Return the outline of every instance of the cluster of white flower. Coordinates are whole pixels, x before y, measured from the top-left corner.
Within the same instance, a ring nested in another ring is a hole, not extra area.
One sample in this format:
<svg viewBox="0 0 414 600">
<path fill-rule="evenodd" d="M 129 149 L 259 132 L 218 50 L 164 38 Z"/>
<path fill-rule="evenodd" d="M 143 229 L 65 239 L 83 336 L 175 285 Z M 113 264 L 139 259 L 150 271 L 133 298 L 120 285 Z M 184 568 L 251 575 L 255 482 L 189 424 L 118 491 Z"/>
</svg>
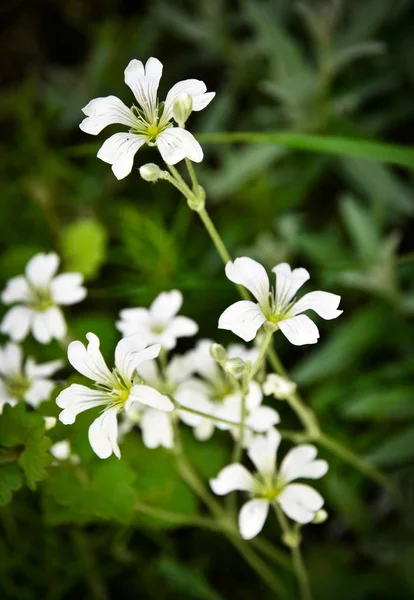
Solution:
<svg viewBox="0 0 414 600">
<path fill-rule="evenodd" d="M 247 492 L 251 499 L 240 510 L 239 523 L 241 536 L 249 540 L 261 531 L 271 505 L 301 525 L 313 521 L 323 506 L 323 500 L 319 493 L 308 485 L 292 482 L 300 478 L 317 479 L 327 473 L 328 465 L 324 460 L 316 460 L 317 449 L 305 443 L 290 450 L 277 469 L 275 456 L 282 438 L 277 429 L 280 419 L 277 410 L 263 404 L 263 395 L 284 399 L 294 397 L 296 385 L 275 373 L 266 374 L 265 352 L 259 338 L 267 339 L 278 330 L 294 345 L 315 344 L 319 337 L 318 327 L 304 312 L 311 310 L 327 320 L 340 316 L 338 295 L 320 291 L 309 292 L 296 301 L 297 290 L 311 277 L 305 268 L 291 269 L 287 263 L 278 264 L 272 270 L 277 278 L 273 290 L 264 266 L 250 258 L 242 257 L 226 265 L 225 272 L 229 280 L 247 289 L 257 301 L 242 300 L 227 308 L 218 320 L 218 328 L 232 331 L 246 342 L 255 340 L 256 346 L 230 345 L 227 350 L 207 339 L 201 339 L 186 354 L 169 356 L 179 338 L 193 336 L 199 331 L 195 321 L 178 314 L 184 300 L 178 290 L 161 293 L 148 309 L 140 307 L 123 309 L 116 325 L 123 336 L 115 348 L 114 368 L 108 368 L 100 349 L 100 339 L 93 333 L 87 333 L 88 345 L 73 340 L 68 347 L 68 360 L 75 370 L 93 382 L 92 388 L 75 382 L 62 390 L 55 401 L 62 411 L 58 417 L 63 424 L 72 424 L 79 413 L 99 407 L 101 411 L 89 427 L 89 441 L 96 455 L 104 460 L 113 454 L 119 458 L 123 437 L 137 424 L 141 429 L 144 444 L 149 448 L 174 448 L 176 427 L 182 422 L 193 429 L 195 437 L 201 441 L 211 438 L 216 429 L 230 432 L 241 460 L 244 449 L 258 471 L 254 476 L 239 462 L 226 466 L 210 483 L 212 491 L 220 496 L 236 490 Z M 125 71 L 125 81 L 135 96 L 138 105 L 129 108 L 115 96 L 93 99 L 83 110 L 86 116 L 79 127 L 93 136 L 112 123 L 128 126 L 130 131 L 112 135 L 99 150 L 98 157 L 109 164 L 119 180 L 131 172 L 135 153 L 144 144 L 156 146 L 169 168 L 185 158 L 199 163 L 204 156 L 200 145 L 184 126 L 191 112 L 203 110 L 214 97 L 202 81 L 191 79 L 179 82 L 170 89 L 164 103 L 159 103 L 157 93 L 163 65 L 153 57 L 145 63 L 132 59 Z M 25 401 L 33 407 L 49 397 L 55 384 L 50 378 L 63 364 L 59 360 L 38 365 L 30 358 L 24 362 L 22 350 L 15 342 L 20 342 L 31 332 L 38 342 L 45 344 L 54 339 L 63 341 L 68 331 L 61 307 L 79 302 L 87 295 L 79 273 L 56 274 L 59 263 L 58 255 L 51 253 L 35 255 L 28 263 L 24 275 L 10 279 L 1 297 L 4 304 L 16 304 L 3 316 L 0 331 L 13 339 L 0 350 L 0 406 Z M 67 440 L 60 440 L 50 449 L 56 461 L 80 462 Z M 170 176 L 155 165 L 141 167 L 141 175 L 150 181 Z M 45 427 L 54 426 L 50 418 Z M 176 188 L 183 185 L 175 179 Z"/>
</svg>

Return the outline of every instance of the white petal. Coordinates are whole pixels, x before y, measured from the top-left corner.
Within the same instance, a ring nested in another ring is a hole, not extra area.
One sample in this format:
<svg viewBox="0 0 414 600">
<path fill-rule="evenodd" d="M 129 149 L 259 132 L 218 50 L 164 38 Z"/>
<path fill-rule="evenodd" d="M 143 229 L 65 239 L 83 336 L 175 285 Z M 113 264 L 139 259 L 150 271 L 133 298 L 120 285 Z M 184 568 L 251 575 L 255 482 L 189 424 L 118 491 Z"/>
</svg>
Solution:
<svg viewBox="0 0 414 600">
<path fill-rule="evenodd" d="M 310 276 L 307 270 L 303 268 L 299 268 L 291 270 L 290 266 L 286 263 L 280 263 L 271 270 L 276 274 L 276 303 L 278 307 L 286 307 L 291 301 L 300 287 L 310 278 Z"/>
<path fill-rule="evenodd" d="M 188 355 L 193 364 L 194 372 L 198 374 L 212 382 L 216 382 L 221 376 L 220 370 L 216 362 L 212 357 L 210 351 L 213 341 L 209 339 L 202 339 L 197 342 L 195 349 L 189 352 Z"/>
<path fill-rule="evenodd" d="M 304 312 L 307 310 L 312 310 L 314 311 L 325 320 L 329 320 L 337 318 L 343 311 L 337 309 L 339 305 L 341 298 L 339 295 L 321 291 L 315 291 L 306 294 L 298 301 L 294 305 L 291 310 L 291 314 L 296 315 Z"/>
<path fill-rule="evenodd" d="M 58 268 L 60 260 L 56 253 L 40 253 L 31 258 L 26 267 L 25 271 L 28 281 L 36 288 L 43 289 L 47 289 L 53 276 L 54 276 Z"/>
<path fill-rule="evenodd" d="M 277 501 L 287 516 L 296 522 L 304 524 L 312 521 L 316 512 L 322 508 L 324 501 L 321 495 L 315 490 L 309 486 L 304 484 L 289 484 L 281 493 L 277 499 Z"/>
<path fill-rule="evenodd" d="M 16 306 L 12 308 L 4 315 L 0 328 L 1 333 L 8 335 L 14 341 L 22 341 L 27 335 L 29 331 L 33 315 L 34 315 L 33 310 L 23 306 Z"/>
<path fill-rule="evenodd" d="M 263 266 L 253 259 L 246 257 L 241 257 L 232 262 L 227 263 L 225 269 L 226 275 L 229 280 L 237 284 L 242 285 L 249 290 L 259 303 L 267 304 L 269 300 L 270 285 L 268 276 Z"/>
<path fill-rule="evenodd" d="M 214 415 L 215 411 L 215 405 L 209 400 L 207 386 L 202 383 L 204 382 L 192 380 L 192 383 L 181 385 L 175 396 L 176 400 L 181 406 L 196 410 L 209 415 Z M 192 427 L 197 427 L 198 425 L 206 420 L 211 421 L 211 420 L 199 415 L 183 410 L 179 410 L 178 413 L 181 420 L 186 424 Z"/>
<path fill-rule="evenodd" d="M 89 332 L 86 336 L 89 342 L 87 348 L 79 341 L 70 342 L 68 349 L 68 359 L 72 366 L 81 374 L 95 382 L 112 386 L 117 388 L 117 382 L 115 378 L 108 368 L 102 355 L 100 349 L 100 342 L 98 337 L 94 334 Z"/>
<path fill-rule="evenodd" d="M 278 412 L 272 408 L 267 406 L 259 406 L 250 414 L 246 420 L 246 425 L 252 428 L 255 432 L 260 433 L 264 433 L 268 431 L 272 427 L 280 422 L 280 418 Z"/>
<path fill-rule="evenodd" d="M 193 365 L 190 358 L 187 354 L 185 355 L 174 355 L 170 361 L 166 369 L 166 376 L 169 381 L 175 384 L 183 383 L 194 371 Z"/>
<path fill-rule="evenodd" d="M 112 171 L 118 180 L 125 178 L 131 172 L 135 154 L 146 141 L 144 136 L 131 133 L 116 133 L 106 140 L 97 153 L 97 157 L 106 162 L 112 165 Z"/>
<path fill-rule="evenodd" d="M 279 445 L 280 445 L 281 437 L 278 431 L 274 429 L 270 429 L 266 436 L 256 436 L 249 447 L 247 452 L 250 459 L 254 464 L 256 468 L 259 472 L 267 474 L 275 472 L 276 460 L 276 456 Z"/>
<path fill-rule="evenodd" d="M 235 303 L 226 309 L 219 318 L 218 328 L 222 329 L 226 329 L 231 331 L 240 337 L 245 341 L 250 341 L 254 339 L 259 329 L 266 319 L 258 305 L 250 301 L 243 300 Z"/>
<path fill-rule="evenodd" d="M 171 421 L 167 413 L 150 408 L 144 411 L 140 424 L 142 431 L 144 444 L 148 448 L 156 448 L 160 446 L 167 448 L 172 448 L 174 443 L 173 436 L 173 430 Z"/>
<path fill-rule="evenodd" d="M 86 133 L 93 135 L 97 135 L 107 126 L 113 124 L 122 124 L 131 127 L 136 127 L 137 119 L 130 109 L 118 98 L 112 95 L 110 96 L 97 98 L 90 101 L 82 110 L 87 117 L 79 124 L 80 129 Z"/>
<path fill-rule="evenodd" d="M 255 363 L 259 355 L 259 349 L 255 347 L 250 347 L 240 344 L 234 343 L 236 344 L 230 344 L 227 349 L 228 358 L 240 358 L 246 362 L 249 361 L 253 364 Z"/>
<path fill-rule="evenodd" d="M 31 406 L 36 407 L 42 402 L 48 400 L 55 386 L 55 382 L 47 379 L 40 379 L 33 381 L 29 388 L 25 393 L 24 398 Z"/>
<path fill-rule="evenodd" d="M 203 160 L 203 152 L 199 143 L 190 132 L 179 127 L 174 127 L 164 130 L 156 139 L 157 146 L 163 159 L 167 164 L 174 165 L 185 158 L 198 163 Z"/>
<path fill-rule="evenodd" d="M 259 499 L 254 499 L 244 504 L 241 509 L 239 515 L 239 528 L 241 536 L 245 539 L 251 539 L 258 535 L 262 530 L 268 514 L 269 508 L 269 503 L 267 500 Z"/>
<path fill-rule="evenodd" d="M 118 407 L 113 407 L 105 410 L 91 425 L 88 432 L 88 437 L 92 448 L 99 458 L 104 459 L 109 457 L 112 453 L 120 459 L 120 451 L 117 442 L 118 433 L 117 416 L 119 409 Z"/>
<path fill-rule="evenodd" d="M 157 100 L 157 91 L 162 74 L 163 66 L 159 60 L 151 56 L 147 61 L 144 69 L 142 62 L 136 59 L 130 61 L 124 72 L 125 78 L 125 82 L 130 88 L 139 104 L 148 116 L 155 111 Z"/>
<path fill-rule="evenodd" d="M 304 478 L 317 479 L 325 475 L 328 469 L 328 463 L 324 460 L 315 460 L 317 453 L 316 447 L 308 444 L 302 444 L 292 449 L 287 453 L 280 466 L 280 474 L 286 483 L 299 478 Z"/>
<path fill-rule="evenodd" d="M 148 386 L 144 385 L 136 385 L 132 387 L 127 403 L 126 402 L 125 408 L 127 411 L 133 402 L 138 402 L 156 409 L 167 412 L 174 410 L 174 405 L 167 396 Z"/>
<path fill-rule="evenodd" d="M 148 333 L 151 321 L 149 310 L 142 308 L 130 308 L 128 309 L 124 309 L 120 311 L 120 320 L 116 322 L 116 327 L 124 336 L 128 336 L 138 332 Z M 148 340 L 148 342 L 153 340 Z"/>
<path fill-rule="evenodd" d="M 50 447 L 49 451 L 56 459 L 61 461 L 68 460 L 71 454 L 71 448 L 69 440 L 63 440 L 54 444 Z"/>
<path fill-rule="evenodd" d="M 169 91 L 166 97 L 164 112 L 165 118 L 169 120 L 172 116 L 174 103 L 180 94 L 185 93 L 192 97 L 192 111 L 199 111 L 205 108 L 215 96 L 215 92 L 206 93 L 207 88 L 205 82 L 195 79 L 188 79 L 176 83 Z"/>
<path fill-rule="evenodd" d="M 16 276 L 9 280 L 4 290 L 1 295 L 1 299 L 4 304 L 11 304 L 17 302 L 25 302 L 29 301 L 32 297 L 32 293 L 28 283 L 24 276 Z"/>
<path fill-rule="evenodd" d="M 210 486 L 213 492 L 218 495 L 225 495 L 236 490 L 243 491 L 253 491 L 255 483 L 254 479 L 250 472 L 242 465 L 237 463 L 233 463 L 223 468 L 218 474 L 216 478 L 210 480 Z"/>
<path fill-rule="evenodd" d="M 263 397 L 262 391 L 260 385 L 255 381 L 251 381 L 249 384 L 249 388 L 248 393 L 246 397 L 246 406 L 249 411 L 251 411 L 259 407 L 262 401 Z"/>
<path fill-rule="evenodd" d="M 181 292 L 178 290 L 172 290 L 168 292 L 163 292 L 158 295 L 152 303 L 149 309 L 150 315 L 153 322 L 162 324 L 167 323 L 176 315 L 182 306 L 183 298 Z"/>
<path fill-rule="evenodd" d="M 23 355 L 22 348 L 18 345 L 10 342 L 1 347 L 0 348 L 0 373 L 7 377 L 8 376 L 20 376 L 22 372 L 22 365 Z"/>
<path fill-rule="evenodd" d="M 95 407 L 107 404 L 112 401 L 111 400 L 110 396 L 105 392 L 88 388 L 88 387 L 78 384 L 72 384 L 58 395 L 56 402 L 57 406 L 64 409 L 59 416 L 59 420 L 65 424 L 73 424 L 78 414 Z"/>
<path fill-rule="evenodd" d="M 59 275 L 52 280 L 51 285 L 51 289 L 52 297 L 55 303 L 61 305 L 71 305 L 80 302 L 86 297 L 87 293 L 86 288 L 82 287 L 83 277 L 80 273 L 65 273 Z"/>
<path fill-rule="evenodd" d="M 144 362 L 137 366 L 136 370 L 139 376 L 143 379 L 145 384 L 156 388 L 162 383 L 162 379 L 160 371 L 158 367 L 157 361 L 153 360 L 149 360 Z"/>
<path fill-rule="evenodd" d="M 215 429 L 214 422 L 209 419 L 202 419 L 194 428 L 194 434 L 197 440 L 201 441 L 205 441 L 210 439 L 213 434 Z"/>
<path fill-rule="evenodd" d="M 124 338 L 118 342 L 115 351 L 115 365 L 125 382 L 129 382 L 132 378 L 134 372 L 139 365 L 144 362 L 155 358 L 159 355 L 160 349 L 160 345 L 152 345 L 146 348 L 147 340 L 143 335 L 138 333 Z"/>
<path fill-rule="evenodd" d="M 32 358 L 27 358 L 25 365 L 25 373 L 27 377 L 32 378 L 39 378 L 41 379 L 49 377 L 54 374 L 64 366 L 64 360 L 59 360 L 51 361 L 44 363 L 40 364 L 36 364 Z"/>
<path fill-rule="evenodd" d="M 305 315 L 298 315 L 279 322 L 278 323 L 278 327 L 285 336 L 292 344 L 300 346 L 300 345 L 313 344 L 317 342 L 319 338 L 319 331 L 317 327 L 310 318 Z"/>
<path fill-rule="evenodd" d="M 38 342 L 45 344 L 50 342 L 54 338 L 59 340 L 64 338 L 68 329 L 67 328 L 62 311 L 58 307 L 54 306 L 42 312 L 35 312 L 33 316 L 32 329 L 33 335 Z"/>
<path fill-rule="evenodd" d="M 171 322 L 168 326 L 165 333 L 175 338 L 193 336 L 198 332 L 198 326 L 196 322 L 189 318 L 184 316 L 176 316 Z"/>
</svg>

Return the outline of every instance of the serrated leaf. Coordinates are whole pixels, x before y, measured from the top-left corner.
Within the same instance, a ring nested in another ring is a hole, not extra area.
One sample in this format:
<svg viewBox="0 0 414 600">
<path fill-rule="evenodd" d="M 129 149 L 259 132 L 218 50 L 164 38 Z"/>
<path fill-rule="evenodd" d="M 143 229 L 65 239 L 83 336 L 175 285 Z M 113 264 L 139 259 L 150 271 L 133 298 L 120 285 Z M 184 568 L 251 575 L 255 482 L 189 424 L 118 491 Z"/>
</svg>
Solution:
<svg viewBox="0 0 414 600">
<path fill-rule="evenodd" d="M 0 466 L 0 506 L 3 506 L 7 504 L 11 501 L 13 492 L 19 490 L 21 486 L 23 481 L 22 474 L 19 468 L 14 464 L 4 464 Z"/>
<path fill-rule="evenodd" d="M 98 272 L 105 259 L 107 242 L 107 234 L 105 229 L 101 223 L 94 219 L 84 219 L 75 222 L 66 227 L 62 234 L 60 242 L 61 252 L 65 265 L 67 271 L 81 272 L 86 278 L 93 278 Z"/>
</svg>

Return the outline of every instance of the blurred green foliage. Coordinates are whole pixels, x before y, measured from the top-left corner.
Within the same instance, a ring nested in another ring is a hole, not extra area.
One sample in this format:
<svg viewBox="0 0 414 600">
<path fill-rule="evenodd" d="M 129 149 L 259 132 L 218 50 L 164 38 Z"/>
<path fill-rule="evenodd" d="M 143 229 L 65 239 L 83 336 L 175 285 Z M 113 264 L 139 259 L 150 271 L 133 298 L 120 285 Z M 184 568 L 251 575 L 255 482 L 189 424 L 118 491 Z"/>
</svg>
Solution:
<svg viewBox="0 0 414 600">
<path fill-rule="evenodd" d="M 4 3 L 2 38 L 4 85 L 0 97 L 1 141 L 0 283 L 19 273 L 35 251 L 56 249 L 67 268 L 81 271 L 88 278 L 89 298 L 68 313 L 73 335 L 80 338 L 90 329 L 99 335 L 108 358 L 118 337 L 114 325 L 120 307 L 148 304 L 161 289 L 181 288 L 185 297 L 183 312 L 200 323 L 201 334 L 225 343 L 232 338 L 216 328 L 219 314 L 236 296 L 200 223 L 175 191 L 162 182 L 152 186 L 140 180 L 137 170 L 120 183 L 95 153 L 106 134 L 95 140 L 79 132 L 80 110 L 91 98 L 115 93 L 128 104 L 131 95 L 123 82 L 123 70 L 131 58 L 155 55 L 165 64 L 162 91 L 181 78 L 198 77 L 218 94 L 208 110 L 191 118 L 191 129 L 205 139 L 206 159 L 198 170 L 212 216 L 233 255 L 248 254 L 270 267 L 283 260 L 310 269 L 313 287 L 341 293 L 344 313 L 338 322 L 322 324 L 322 339 L 316 347 L 299 349 L 280 342 L 280 352 L 325 429 L 386 470 L 403 491 L 404 505 L 396 508 L 388 494 L 339 461 L 330 457 L 331 471 L 322 483 L 330 518 L 325 525 L 306 529 L 304 549 L 316 600 L 405 600 L 413 596 L 414 392 L 413 178 L 413 103 L 414 1 L 354 0 L 292 3 L 288 0 L 155 0 L 147 10 L 127 1 L 9 2 Z M 47 434 L 54 442 L 66 437 L 83 460 L 82 467 L 51 466 L 41 418 L 20 406 L 5 410 L 0 422 L 0 504 L 14 501 L 0 510 L 0 592 L 5 600 L 59 599 L 159 598 L 241 599 L 274 597 L 218 533 L 189 526 L 204 510 L 179 478 L 168 452 L 146 450 L 136 433 L 127 436 L 121 460 L 98 461 L 86 441 L 90 414 L 69 428 L 60 424 Z M 201 445 L 187 435 L 184 441 L 202 476 L 210 477 L 228 461 L 231 446 L 224 435 Z M 139 512 L 139 501 L 186 516 L 189 522 L 173 525 Z M 64 355 L 56 344 L 41 348 L 28 338 L 24 349 L 41 361 Z M 158 160 L 154 150 L 141 149 L 134 165 Z M 274 566 L 291 591 L 295 599 L 293 576 L 281 566 Z M 53 398 L 40 407 L 43 415 L 58 415 Z M 269 523 L 264 534 L 273 541 L 279 538 L 278 528 Z M 26 462 L 26 441 L 37 445 Z M 11 460 L 10 448 L 19 447 L 18 460 Z M 240 132 L 233 137 L 219 132 Z"/>
</svg>

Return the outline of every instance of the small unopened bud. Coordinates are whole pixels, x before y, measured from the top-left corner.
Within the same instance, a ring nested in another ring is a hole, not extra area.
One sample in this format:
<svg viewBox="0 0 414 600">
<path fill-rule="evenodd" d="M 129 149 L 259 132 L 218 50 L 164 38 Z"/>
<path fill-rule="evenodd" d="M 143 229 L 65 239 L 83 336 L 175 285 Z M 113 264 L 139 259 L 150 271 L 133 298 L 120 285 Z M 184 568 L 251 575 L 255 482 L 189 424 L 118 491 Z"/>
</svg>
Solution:
<svg viewBox="0 0 414 600">
<path fill-rule="evenodd" d="M 189 117 L 192 111 L 193 105 L 193 101 L 191 96 L 187 93 L 183 91 L 177 98 L 174 103 L 173 108 L 173 116 L 175 121 L 181 126 L 183 126 Z"/>
<path fill-rule="evenodd" d="M 227 353 L 225 349 L 222 345 L 215 343 L 213 343 L 210 349 L 210 353 L 214 360 L 220 364 L 225 364 L 227 360 Z"/>
<path fill-rule="evenodd" d="M 155 182 L 161 179 L 165 179 L 167 175 L 166 171 L 162 171 L 156 164 L 152 163 L 148 163 L 140 167 L 139 171 L 142 178 L 146 181 L 151 182 Z"/>
<path fill-rule="evenodd" d="M 312 521 L 313 524 L 319 524 L 323 523 L 327 520 L 328 516 L 328 514 L 326 510 L 322 509 L 316 512 Z"/>
<path fill-rule="evenodd" d="M 56 426 L 57 420 L 55 417 L 51 416 L 46 416 L 44 417 L 45 429 L 48 430 L 49 430 Z"/>
<path fill-rule="evenodd" d="M 225 371 L 229 374 L 235 377 L 238 377 L 244 374 L 246 367 L 246 363 L 240 358 L 230 358 L 225 364 Z"/>
<path fill-rule="evenodd" d="M 299 532 L 295 531 L 288 531 L 290 532 L 285 532 L 282 536 L 282 541 L 284 544 L 290 548 L 296 548 L 300 545 L 301 541 L 301 536 Z"/>
<path fill-rule="evenodd" d="M 268 375 L 263 385 L 263 391 L 265 395 L 272 395 L 279 399 L 286 399 L 295 393 L 297 387 L 295 383 L 279 375 L 273 373 Z"/>
</svg>

